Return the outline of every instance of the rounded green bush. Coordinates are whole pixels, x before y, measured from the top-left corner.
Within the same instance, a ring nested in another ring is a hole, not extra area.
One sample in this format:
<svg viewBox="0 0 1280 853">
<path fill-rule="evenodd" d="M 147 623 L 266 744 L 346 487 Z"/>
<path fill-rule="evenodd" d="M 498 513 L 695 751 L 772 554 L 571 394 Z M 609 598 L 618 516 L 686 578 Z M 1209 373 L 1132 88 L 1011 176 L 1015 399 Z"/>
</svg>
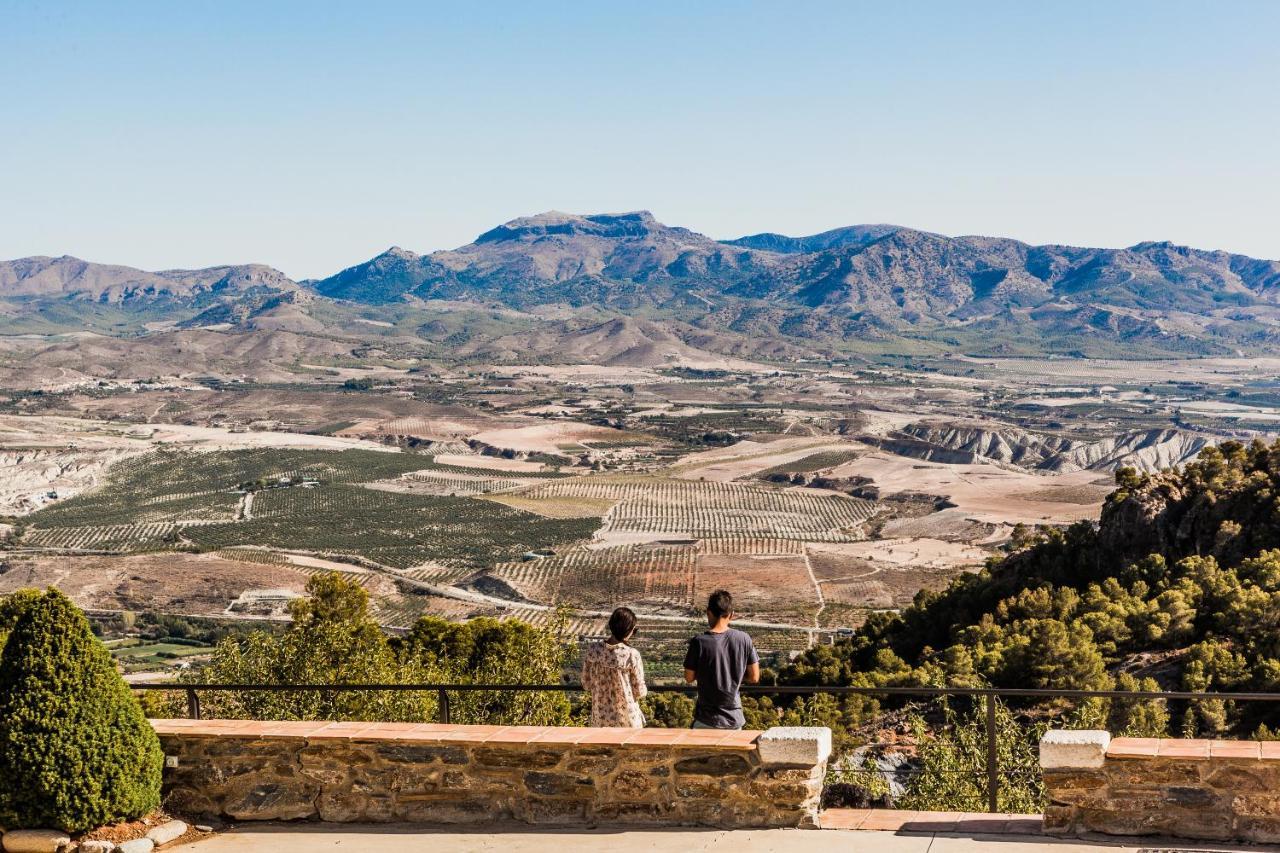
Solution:
<svg viewBox="0 0 1280 853">
<path fill-rule="evenodd" d="M 117 670 L 108 651 L 93 635 L 86 617 L 61 593 L 52 588 L 26 607 L 14 626 L 0 655 L 0 825 L 11 827 L 43 827 L 78 833 L 112 822 L 139 818 L 159 806 L 163 756 L 158 739 Z"/>
</svg>

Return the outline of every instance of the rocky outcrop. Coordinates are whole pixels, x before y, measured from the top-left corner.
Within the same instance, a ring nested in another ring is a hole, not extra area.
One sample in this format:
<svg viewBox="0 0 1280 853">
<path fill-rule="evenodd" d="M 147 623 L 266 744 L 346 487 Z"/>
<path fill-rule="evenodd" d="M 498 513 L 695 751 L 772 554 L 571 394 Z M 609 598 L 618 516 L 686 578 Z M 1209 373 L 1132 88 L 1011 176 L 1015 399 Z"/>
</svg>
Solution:
<svg viewBox="0 0 1280 853">
<path fill-rule="evenodd" d="M 1084 469 L 1106 471 L 1113 471 L 1121 467 L 1131 467 L 1144 473 L 1158 471 L 1179 466 L 1196 458 L 1204 447 L 1215 442 L 1207 437 L 1172 429 L 1155 429 L 1128 433 L 1086 444 L 1079 445 L 1046 462 L 1042 467 L 1059 473 Z"/>
<path fill-rule="evenodd" d="M 1157 429 L 1125 433 L 1091 442 L 1079 442 L 1064 437 L 1001 426 L 963 422 L 923 422 L 911 423 L 885 436 L 861 436 L 861 440 L 902 456 L 946 464 L 968 464 L 991 462 L 1059 473 L 1086 470 L 1109 472 L 1127 466 L 1146 474 L 1178 466 L 1195 459 L 1203 448 L 1216 442 L 1210 437 L 1172 429 Z"/>
<path fill-rule="evenodd" d="M 4 450 L 0 450 L 0 515 L 24 515 L 29 514 L 50 503 L 70 497 L 94 486 L 110 464 L 139 451 L 116 450 L 104 451 L 86 451 L 36 447 Z"/>
<path fill-rule="evenodd" d="M 953 453 L 968 462 L 987 460 L 1027 467 L 1039 467 L 1074 447 L 1074 441 L 1056 436 L 1038 434 L 1019 429 L 978 424 L 934 422 L 920 422 L 907 425 L 900 430 L 901 435 Z"/>
</svg>

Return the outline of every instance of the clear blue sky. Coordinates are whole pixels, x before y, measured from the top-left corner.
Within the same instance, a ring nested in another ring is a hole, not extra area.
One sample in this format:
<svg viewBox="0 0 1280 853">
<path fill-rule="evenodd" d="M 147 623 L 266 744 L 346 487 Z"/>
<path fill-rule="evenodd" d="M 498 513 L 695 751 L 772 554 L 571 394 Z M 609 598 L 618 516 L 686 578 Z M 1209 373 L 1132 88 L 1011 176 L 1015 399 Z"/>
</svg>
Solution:
<svg viewBox="0 0 1280 853">
<path fill-rule="evenodd" d="M 0 258 L 63 253 L 150 268 L 255 261 L 273 264 L 295 277 L 324 276 L 396 244 L 419 251 L 457 246 L 500 221 L 549 209 L 589 212 L 650 208 L 661 220 L 726 238 L 770 229 L 798 235 L 858 222 L 894 222 L 947 233 L 1004 234 L 1031 241 L 1117 246 L 1156 238 L 1280 259 L 1280 2 L 957 2 L 937 3 L 495 2 L 445 4 L 356 2 L 68 3 L 0 0 Z"/>
</svg>

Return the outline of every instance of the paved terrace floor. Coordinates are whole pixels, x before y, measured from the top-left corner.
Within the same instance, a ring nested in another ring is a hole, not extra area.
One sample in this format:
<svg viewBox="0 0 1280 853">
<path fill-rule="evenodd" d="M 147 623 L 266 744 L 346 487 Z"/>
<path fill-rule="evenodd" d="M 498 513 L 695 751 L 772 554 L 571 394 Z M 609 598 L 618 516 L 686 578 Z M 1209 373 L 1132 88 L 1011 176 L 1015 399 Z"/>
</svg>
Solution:
<svg viewBox="0 0 1280 853">
<path fill-rule="evenodd" d="M 542 829 L 523 825 L 449 828 L 386 824 L 261 823 L 240 825 L 208 839 L 172 849 L 189 853 L 248 853 L 255 850 L 276 853 L 313 853 L 318 850 L 339 853 L 381 853 L 388 851 L 420 853 L 564 853 L 568 851 L 682 853 L 736 853 L 753 850 L 762 853 L 1041 853 L 1085 853 L 1089 851 L 1136 851 L 1142 853 L 1199 853 L 1203 851 L 1270 851 L 1280 848 L 1165 839 L 1054 839 L 1038 835 L 1039 818 L 1005 815 L 839 810 L 824 812 L 824 830 L 726 830 L 683 828 L 661 829 Z"/>
</svg>

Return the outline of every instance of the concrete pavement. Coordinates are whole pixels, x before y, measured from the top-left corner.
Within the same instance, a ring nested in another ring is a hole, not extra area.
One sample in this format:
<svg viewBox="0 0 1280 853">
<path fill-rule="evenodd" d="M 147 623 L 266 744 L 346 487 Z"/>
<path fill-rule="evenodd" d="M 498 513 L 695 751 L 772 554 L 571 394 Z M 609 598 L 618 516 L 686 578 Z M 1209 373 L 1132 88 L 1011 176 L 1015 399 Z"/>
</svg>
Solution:
<svg viewBox="0 0 1280 853">
<path fill-rule="evenodd" d="M 704 830 L 685 828 L 643 830 L 599 829 L 588 830 L 534 829 L 524 826 L 476 828 L 425 828 L 419 825 L 367 825 L 306 823 L 264 824 L 243 825 L 204 840 L 169 849 L 191 853 L 246 853 L 263 850 L 272 853 L 314 853 L 321 850 L 339 853 L 384 853 L 390 851 L 420 853 L 565 853 L 570 850 L 617 851 L 651 851 L 655 853 L 739 853 L 744 850 L 765 853 L 1033 853 L 1085 853 L 1089 851 L 1138 851 L 1142 853 L 1186 853 L 1190 851 L 1253 851 L 1278 849 L 1267 847 L 1148 839 L 1136 840 L 1060 840 L 1031 835 L 923 833 L 859 830 Z"/>
</svg>

